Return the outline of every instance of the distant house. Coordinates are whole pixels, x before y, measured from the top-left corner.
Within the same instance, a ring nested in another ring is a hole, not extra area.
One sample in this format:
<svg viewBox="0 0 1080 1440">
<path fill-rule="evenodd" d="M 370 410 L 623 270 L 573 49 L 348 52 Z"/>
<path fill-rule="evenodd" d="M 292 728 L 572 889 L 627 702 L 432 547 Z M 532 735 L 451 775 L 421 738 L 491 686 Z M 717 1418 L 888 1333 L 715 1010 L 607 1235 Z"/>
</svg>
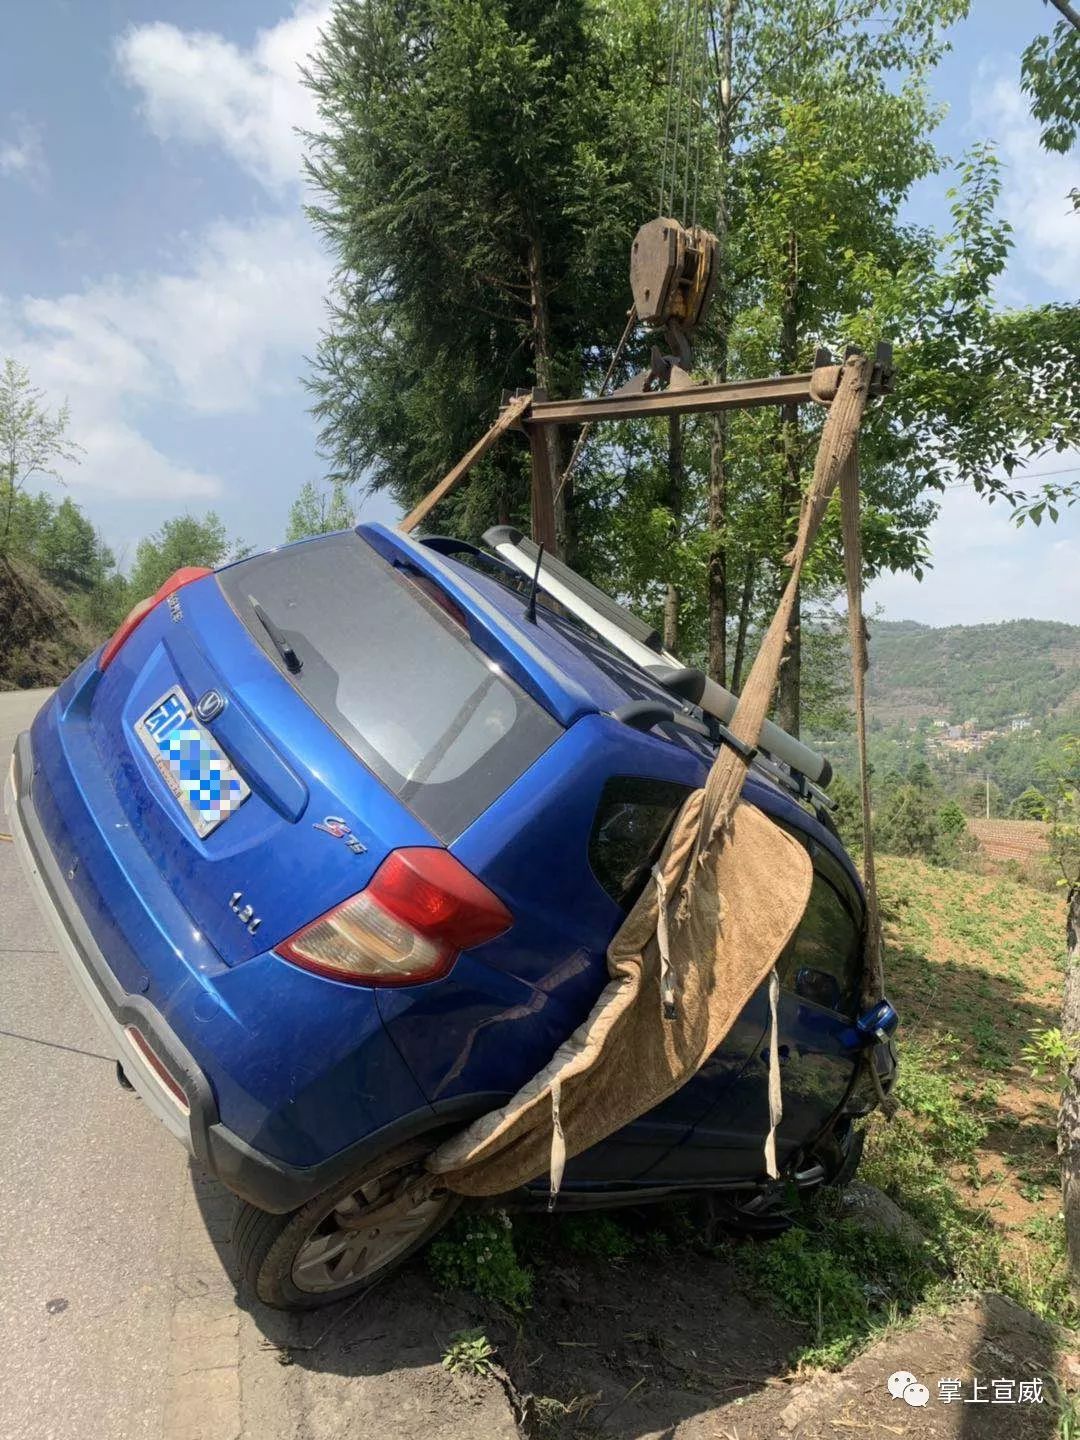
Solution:
<svg viewBox="0 0 1080 1440">
<path fill-rule="evenodd" d="M 1032 727 L 1032 717 L 1028 714 L 1010 716 L 1009 723 L 1009 727 L 1012 732 L 1024 731 Z"/>
</svg>

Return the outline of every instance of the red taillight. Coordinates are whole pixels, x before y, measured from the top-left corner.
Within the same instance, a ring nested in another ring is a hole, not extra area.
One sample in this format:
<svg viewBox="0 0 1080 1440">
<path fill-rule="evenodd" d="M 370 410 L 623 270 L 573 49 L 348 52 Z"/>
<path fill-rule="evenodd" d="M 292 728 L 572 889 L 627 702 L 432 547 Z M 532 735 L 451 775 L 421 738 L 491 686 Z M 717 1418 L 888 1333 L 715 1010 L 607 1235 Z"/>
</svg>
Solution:
<svg viewBox="0 0 1080 1440">
<path fill-rule="evenodd" d="M 331 910 L 276 947 L 279 955 L 301 967 L 347 982 L 385 986 L 413 984 L 438 978 L 449 971 L 459 952 L 502 934 L 513 923 L 510 911 L 445 849 L 409 848 L 391 852 L 366 889 Z"/>
<path fill-rule="evenodd" d="M 154 595 L 137 602 L 102 651 L 98 664 L 99 670 L 104 671 L 136 628 L 156 604 L 184 586 L 212 573 L 210 569 L 203 567 L 184 567 L 175 571 Z"/>
</svg>

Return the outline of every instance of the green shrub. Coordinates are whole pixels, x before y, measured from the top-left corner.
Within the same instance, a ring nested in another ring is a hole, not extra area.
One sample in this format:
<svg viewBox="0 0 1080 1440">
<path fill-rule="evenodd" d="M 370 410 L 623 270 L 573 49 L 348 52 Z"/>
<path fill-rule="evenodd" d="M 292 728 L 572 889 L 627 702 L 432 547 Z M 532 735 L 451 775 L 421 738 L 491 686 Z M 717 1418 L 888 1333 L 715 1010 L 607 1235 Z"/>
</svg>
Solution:
<svg viewBox="0 0 1080 1440">
<path fill-rule="evenodd" d="M 887 794 L 875 819 L 875 843 L 883 852 L 896 855 L 929 857 L 935 854 L 939 841 L 939 825 L 929 792 L 913 784 L 902 784 Z"/>
<path fill-rule="evenodd" d="M 478 1328 L 455 1333 L 442 1357 L 442 1365 L 453 1373 L 466 1373 L 476 1375 L 486 1375 L 492 1371 L 495 1351 L 484 1332 Z"/>
<path fill-rule="evenodd" d="M 816 1225 L 795 1227 L 767 1245 L 745 1246 L 739 1253 L 741 1267 L 781 1310 L 811 1330 L 814 1339 L 797 1351 L 798 1363 L 832 1368 L 844 1365 L 875 1328 L 916 1306 L 939 1281 L 929 1257 L 919 1246 L 901 1236 L 843 1219 L 822 1219 L 819 1212 Z"/>
<path fill-rule="evenodd" d="M 482 1298 L 500 1302 L 516 1312 L 527 1308 L 531 1299 L 533 1279 L 531 1271 L 520 1263 L 515 1249 L 513 1231 L 508 1217 L 503 1214 L 490 1215 L 466 1212 L 457 1216 L 427 1250 L 428 1265 L 436 1282 L 443 1289 L 465 1289 Z"/>
<path fill-rule="evenodd" d="M 919 1138 L 935 1159 L 947 1162 L 967 1162 L 985 1138 L 988 1128 L 984 1120 L 955 1094 L 946 1075 L 930 1068 L 929 1057 L 922 1047 L 910 1042 L 904 1050 L 897 1083 L 897 1096 L 902 1105 L 923 1121 Z"/>
</svg>

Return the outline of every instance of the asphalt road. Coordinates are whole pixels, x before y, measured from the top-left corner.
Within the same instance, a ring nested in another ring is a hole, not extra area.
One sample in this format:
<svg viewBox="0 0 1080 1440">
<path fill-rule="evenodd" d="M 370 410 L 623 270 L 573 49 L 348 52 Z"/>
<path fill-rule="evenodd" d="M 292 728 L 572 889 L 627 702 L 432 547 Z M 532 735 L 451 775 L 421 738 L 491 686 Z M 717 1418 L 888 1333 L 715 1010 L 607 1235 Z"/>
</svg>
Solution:
<svg viewBox="0 0 1080 1440">
<path fill-rule="evenodd" d="M 240 1300 L 226 1266 L 234 1200 L 189 1164 L 186 1153 L 134 1095 L 119 1088 L 107 1043 L 74 987 L 22 874 L 13 846 L 0 840 L 0 1440 L 349 1440 L 375 1432 L 406 1440 L 514 1440 L 516 1433 L 505 1398 L 495 1381 L 466 1394 L 439 1363 L 444 1338 L 471 1321 L 433 1293 L 421 1273 L 382 1288 L 374 1311 L 350 1302 L 306 1316 L 289 1316 Z M 0 764 L 5 779 L 14 738 L 31 720 L 50 692 L 0 692 Z"/>
<path fill-rule="evenodd" d="M 171 1395 L 170 1340 L 181 1280 L 185 1214 L 192 1188 L 185 1153 L 135 1098 L 119 1088 L 104 1039 L 73 987 L 24 879 L 11 843 L 0 842 L 0 1246 L 0 1433 L 8 1440 L 94 1436 L 104 1440 L 162 1436 Z M 13 741 L 50 692 L 0 693 L 0 749 L 5 777 Z"/>
</svg>

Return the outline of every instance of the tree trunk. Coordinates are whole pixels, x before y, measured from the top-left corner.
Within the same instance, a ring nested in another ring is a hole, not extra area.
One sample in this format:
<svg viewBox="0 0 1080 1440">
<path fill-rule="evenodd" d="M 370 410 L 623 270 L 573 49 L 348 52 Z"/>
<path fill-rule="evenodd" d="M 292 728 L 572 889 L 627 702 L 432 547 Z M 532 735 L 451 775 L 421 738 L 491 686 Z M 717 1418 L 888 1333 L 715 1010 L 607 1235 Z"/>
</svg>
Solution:
<svg viewBox="0 0 1080 1440">
<path fill-rule="evenodd" d="M 12 452 L 4 467 L 7 471 L 5 489 L 5 514 L 2 534 L 0 534 L 0 553 L 5 553 L 9 542 L 15 495 L 15 478 L 16 466 L 15 457 Z"/>
<path fill-rule="evenodd" d="M 794 600 L 790 626 L 785 644 L 779 678 L 776 709 L 776 723 L 790 735 L 798 737 L 800 732 L 801 710 L 801 593 L 797 591 Z"/>
<path fill-rule="evenodd" d="M 752 556 L 747 560 L 740 599 L 736 638 L 731 677 L 731 690 L 738 695 L 740 689 L 746 652 L 746 643 L 753 598 L 755 573 L 755 562 Z"/>
<path fill-rule="evenodd" d="M 1061 1160 L 1063 1205 L 1071 1284 L 1075 1294 L 1080 1292 L 1080 1057 L 1071 1065 L 1062 1097 L 1058 1125 L 1058 1141 Z M 1080 882 L 1070 886 L 1067 919 L 1067 953 L 1061 1030 L 1064 1043 L 1075 1053 L 1080 1041 Z"/>
<path fill-rule="evenodd" d="M 784 471 L 780 492 L 781 542 L 785 555 L 791 548 L 797 536 L 797 503 L 801 496 L 801 460 L 799 434 L 799 412 L 797 406 L 784 406 L 781 412 Z M 801 713 L 801 592 L 797 592 L 783 654 L 778 687 L 776 717 L 778 725 L 792 735 L 799 736 Z M 799 333 L 798 324 L 798 242 L 794 231 L 788 235 L 785 282 L 781 316 L 780 367 L 782 373 L 794 373 L 798 366 Z"/>
<path fill-rule="evenodd" d="M 668 486 L 666 504 L 671 516 L 671 529 L 673 541 L 679 540 L 685 477 L 685 467 L 680 416 L 674 415 L 669 417 Z M 669 580 L 665 599 L 663 623 L 663 643 L 665 648 L 673 653 L 677 652 L 679 635 L 680 595 L 678 587 Z"/>
<path fill-rule="evenodd" d="M 707 524 L 712 537 L 707 570 L 708 634 L 707 668 L 709 675 L 723 685 L 727 678 L 726 636 L 728 613 L 727 554 L 725 534 L 728 507 L 727 466 L 728 417 L 722 411 L 712 418 Z M 717 239 L 715 309 L 718 320 L 716 380 L 728 379 L 728 284 L 730 215 L 727 191 L 732 154 L 732 32 L 737 0 L 723 0 L 722 29 L 717 55 L 718 75 L 717 132 L 718 192 L 715 226 Z"/>
<path fill-rule="evenodd" d="M 1050 2 L 1069 23 L 1080 33 L 1080 15 L 1067 0 L 1050 0 Z"/>
<path fill-rule="evenodd" d="M 727 550 L 724 534 L 728 505 L 726 456 L 728 421 L 722 412 L 713 417 L 710 451 L 710 470 L 707 521 L 712 540 L 708 562 L 708 674 L 722 685 L 726 684 L 727 663 L 726 636 L 728 607 Z M 717 381 L 727 380 L 727 339 L 721 341 Z"/>
<path fill-rule="evenodd" d="M 536 384 L 550 396 L 553 392 L 553 353 L 549 313 L 541 247 L 538 238 L 530 237 L 528 249 L 528 265 L 530 292 L 530 303 Z M 553 495 L 562 477 L 565 462 L 560 426 L 544 426 L 548 456 L 548 483 L 552 489 L 552 502 L 555 515 L 556 551 L 559 556 L 565 553 L 566 527 L 565 494 Z"/>
<path fill-rule="evenodd" d="M 665 649 L 673 653 L 677 651 L 679 639 L 679 618 L 680 592 L 677 586 L 669 583 L 666 592 L 663 617 L 663 644 Z"/>
</svg>

